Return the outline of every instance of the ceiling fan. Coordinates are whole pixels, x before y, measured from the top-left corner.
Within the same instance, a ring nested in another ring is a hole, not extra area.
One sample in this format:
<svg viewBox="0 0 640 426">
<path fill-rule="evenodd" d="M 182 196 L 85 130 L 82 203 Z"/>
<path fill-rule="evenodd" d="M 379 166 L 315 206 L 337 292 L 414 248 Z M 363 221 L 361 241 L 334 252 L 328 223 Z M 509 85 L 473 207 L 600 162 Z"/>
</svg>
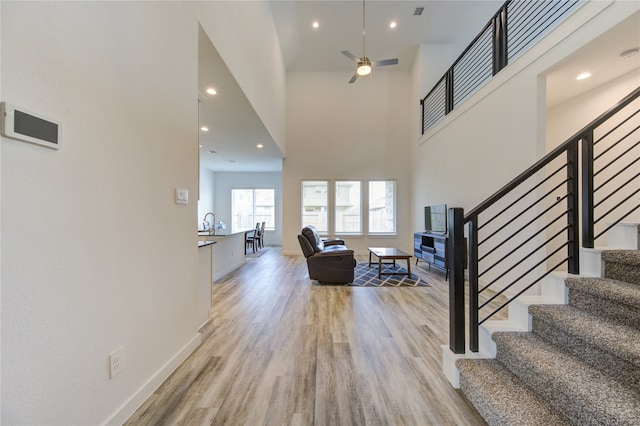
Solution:
<svg viewBox="0 0 640 426">
<path fill-rule="evenodd" d="M 385 66 L 398 64 L 398 59 L 396 58 L 371 62 L 365 53 L 365 0 L 363 0 L 363 27 L 362 31 L 363 41 L 363 52 L 362 57 L 358 58 L 350 52 L 345 50 L 340 53 L 355 61 L 357 64 L 356 72 L 349 81 L 349 83 L 354 83 L 359 76 L 365 76 L 370 74 L 373 66 Z"/>
</svg>

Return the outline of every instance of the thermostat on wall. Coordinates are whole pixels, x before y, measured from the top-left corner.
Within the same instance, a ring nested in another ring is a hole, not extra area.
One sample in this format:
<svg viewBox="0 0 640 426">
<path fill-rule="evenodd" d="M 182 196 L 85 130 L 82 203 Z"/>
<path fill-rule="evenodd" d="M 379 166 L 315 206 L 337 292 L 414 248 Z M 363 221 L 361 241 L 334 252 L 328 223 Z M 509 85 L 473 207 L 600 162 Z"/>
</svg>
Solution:
<svg viewBox="0 0 640 426">
<path fill-rule="evenodd" d="M 51 148 L 58 149 L 61 144 L 61 123 L 55 121 L 13 105 L 2 102 L 0 108 L 2 119 L 2 135 L 11 138 L 41 145 Z"/>
</svg>

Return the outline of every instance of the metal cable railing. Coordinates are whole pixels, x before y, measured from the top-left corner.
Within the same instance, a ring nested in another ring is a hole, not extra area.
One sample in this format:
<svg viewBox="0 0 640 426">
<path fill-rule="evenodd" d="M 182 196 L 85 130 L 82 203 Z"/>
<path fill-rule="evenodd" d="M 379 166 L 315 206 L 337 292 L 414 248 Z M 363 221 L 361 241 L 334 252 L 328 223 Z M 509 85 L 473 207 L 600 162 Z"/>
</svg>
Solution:
<svg viewBox="0 0 640 426">
<path fill-rule="evenodd" d="M 541 1 L 519 0 L 507 0 L 457 59 L 445 74 L 420 102 L 422 109 L 422 135 L 495 75 L 529 48 L 573 11 L 583 0 L 549 0 Z"/>
<path fill-rule="evenodd" d="M 569 273 L 578 274 L 580 270 L 579 260 L 580 236 L 582 230 L 582 247 L 593 247 L 596 239 L 603 237 L 606 231 L 640 208 L 637 195 L 640 191 L 640 174 L 636 165 L 640 160 L 640 87 L 619 103 L 544 157 L 499 191 L 465 215 L 461 208 L 449 209 L 449 251 L 453 260 L 450 270 L 450 325 L 450 345 L 453 353 L 464 353 L 465 308 L 464 297 L 464 272 L 466 261 L 464 254 L 468 250 L 469 300 L 469 342 L 471 351 L 478 352 L 478 327 L 532 288 L 553 271 L 566 268 Z M 465 245 L 463 226 L 468 225 L 468 249 Z"/>
</svg>

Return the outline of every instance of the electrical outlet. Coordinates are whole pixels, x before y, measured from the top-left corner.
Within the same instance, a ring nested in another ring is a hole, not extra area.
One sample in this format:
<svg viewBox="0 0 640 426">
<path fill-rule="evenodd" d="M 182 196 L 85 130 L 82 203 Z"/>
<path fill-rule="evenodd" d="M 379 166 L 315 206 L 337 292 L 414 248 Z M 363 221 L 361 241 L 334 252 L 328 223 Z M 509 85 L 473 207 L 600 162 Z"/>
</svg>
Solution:
<svg viewBox="0 0 640 426">
<path fill-rule="evenodd" d="M 113 378 L 121 372 L 122 368 L 122 347 L 120 347 L 115 350 L 109 355 L 110 371 L 110 378 Z"/>
</svg>

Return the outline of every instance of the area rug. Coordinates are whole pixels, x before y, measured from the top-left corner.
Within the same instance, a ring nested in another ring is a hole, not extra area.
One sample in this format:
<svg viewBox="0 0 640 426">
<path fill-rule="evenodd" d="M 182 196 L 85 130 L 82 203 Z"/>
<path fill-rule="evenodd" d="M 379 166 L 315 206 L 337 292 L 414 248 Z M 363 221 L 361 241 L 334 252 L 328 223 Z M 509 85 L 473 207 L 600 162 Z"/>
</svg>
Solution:
<svg viewBox="0 0 640 426">
<path fill-rule="evenodd" d="M 396 273 L 407 273 L 406 268 L 402 267 L 397 263 L 395 267 L 392 265 L 383 265 L 382 272 L 395 274 L 391 275 L 382 275 L 381 279 L 378 278 L 378 264 L 373 264 L 370 268 L 367 263 L 358 263 L 355 270 L 355 275 L 354 282 L 347 284 L 348 286 L 371 287 L 430 287 L 428 283 L 419 277 L 412 271 L 412 279 L 405 275 L 400 275 Z"/>
</svg>

